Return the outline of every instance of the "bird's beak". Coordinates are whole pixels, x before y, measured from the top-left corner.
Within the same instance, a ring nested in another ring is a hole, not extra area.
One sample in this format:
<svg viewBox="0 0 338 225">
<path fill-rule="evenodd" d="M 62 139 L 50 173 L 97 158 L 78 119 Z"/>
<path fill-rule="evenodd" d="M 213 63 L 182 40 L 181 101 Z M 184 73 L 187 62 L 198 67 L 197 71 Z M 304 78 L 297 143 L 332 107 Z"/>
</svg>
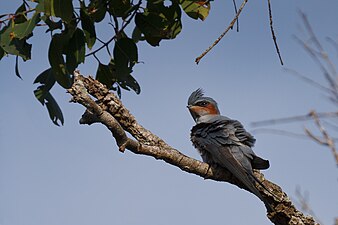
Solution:
<svg viewBox="0 0 338 225">
<path fill-rule="evenodd" d="M 199 117 L 197 112 L 195 112 L 196 107 L 192 105 L 187 105 L 187 109 L 188 108 L 190 113 L 196 123 L 197 118 Z"/>
</svg>

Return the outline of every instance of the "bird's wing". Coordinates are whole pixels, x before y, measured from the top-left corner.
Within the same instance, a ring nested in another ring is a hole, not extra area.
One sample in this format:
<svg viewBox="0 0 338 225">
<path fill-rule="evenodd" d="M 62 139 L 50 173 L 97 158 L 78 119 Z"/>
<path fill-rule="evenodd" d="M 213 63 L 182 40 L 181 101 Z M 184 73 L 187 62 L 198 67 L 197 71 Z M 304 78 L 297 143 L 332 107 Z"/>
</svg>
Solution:
<svg viewBox="0 0 338 225">
<path fill-rule="evenodd" d="M 248 155 L 244 152 L 250 150 L 243 150 L 243 148 L 251 148 L 240 143 L 240 139 L 236 135 L 236 127 L 227 121 L 220 121 L 212 123 L 201 123 L 193 127 L 192 132 L 192 140 L 196 146 L 207 152 L 210 155 L 213 162 L 225 168 L 237 178 L 245 187 L 259 198 L 269 207 L 269 205 L 262 197 L 255 185 L 257 178 L 254 177 L 251 165 L 252 155 L 248 154 Z"/>
<path fill-rule="evenodd" d="M 236 128 L 230 121 L 222 120 L 218 120 L 211 123 L 205 123 L 197 124 L 192 130 L 193 142 L 195 142 L 195 146 L 202 148 L 210 154 L 214 162 L 227 169 L 239 179 L 252 191 L 257 195 L 257 190 L 255 189 L 251 178 L 249 178 L 252 174 L 251 162 L 252 158 L 251 154 L 246 155 L 241 148 L 249 148 L 242 144 L 239 139 L 236 135 Z"/>
<path fill-rule="evenodd" d="M 226 120 L 222 119 L 220 120 L 216 120 L 215 122 L 222 126 L 221 124 L 225 124 L 223 125 L 224 129 L 223 132 L 228 133 L 229 133 L 230 144 L 235 144 L 240 146 L 240 150 L 250 161 L 251 166 L 255 169 L 265 169 L 269 168 L 269 161 L 263 159 L 258 156 L 253 152 L 252 148 L 254 145 L 256 140 L 250 133 L 245 130 L 243 126 L 239 121 L 235 120 Z M 244 165 L 243 165 L 244 167 L 250 169 Z M 243 155 L 239 155 L 240 158 Z"/>
</svg>

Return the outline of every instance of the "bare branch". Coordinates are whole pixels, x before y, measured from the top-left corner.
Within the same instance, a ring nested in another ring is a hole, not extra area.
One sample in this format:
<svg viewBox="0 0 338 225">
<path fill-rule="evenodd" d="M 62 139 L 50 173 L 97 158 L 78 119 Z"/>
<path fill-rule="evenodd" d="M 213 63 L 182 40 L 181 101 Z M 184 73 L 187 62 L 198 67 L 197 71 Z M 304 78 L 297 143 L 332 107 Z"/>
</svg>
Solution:
<svg viewBox="0 0 338 225">
<path fill-rule="evenodd" d="M 308 136 L 302 133 L 297 133 L 284 130 L 279 129 L 267 128 L 258 128 L 250 131 L 252 132 L 250 133 L 257 134 L 264 133 L 280 135 L 285 136 L 296 138 L 307 139 L 308 141 Z"/>
<path fill-rule="evenodd" d="M 239 9 L 237 13 L 229 25 L 223 33 L 217 38 L 215 42 L 204 51 L 200 56 L 195 59 L 196 64 L 198 64 L 203 57 L 214 47 L 218 44 L 218 43 L 226 34 L 234 25 L 243 9 L 248 0 L 244 0 Z"/>
<path fill-rule="evenodd" d="M 214 165 L 209 165 L 200 161 L 189 157 L 168 145 L 161 139 L 137 123 L 133 115 L 122 105 L 121 101 L 102 84 L 90 77 L 86 78 L 79 74 L 79 72 L 74 72 L 74 85 L 67 91 L 73 96 L 72 101 L 79 103 L 86 107 L 87 109 L 80 121 L 83 124 L 91 124 L 97 122 L 104 124 L 112 133 L 119 147 L 120 151 L 127 149 L 137 154 L 147 155 L 162 160 L 187 172 L 195 174 L 204 178 L 209 179 L 228 182 L 241 188 L 245 188 L 234 176 L 225 169 Z M 301 212 L 295 208 L 291 201 L 279 186 L 265 179 L 262 173 L 255 171 L 255 175 L 271 193 L 258 185 L 257 187 L 263 197 L 270 203 L 274 210 L 268 213 L 268 218 L 274 223 L 279 225 L 294 224 L 317 224 L 312 217 L 306 216 Z M 127 137 L 125 132 L 129 132 L 136 140 Z M 92 97 L 98 100 L 93 101 Z"/>
<path fill-rule="evenodd" d="M 304 192 L 303 194 L 300 187 L 297 187 L 296 190 L 296 195 L 298 202 L 298 203 L 301 207 L 303 211 L 307 212 L 315 218 L 319 223 L 323 225 L 323 224 L 319 219 L 319 218 L 315 216 L 315 212 L 312 209 L 309 203 L 309 197 L 308 192 Z"/>
<path fill-rule="evenodd" d="M 274 43 L 276 49 L 281 65 L 283 65 L 283 61 L 281 56 L 280 51 L 278 46 L 277 41 L 274 30 L 273 25 L 272 13 L 271 4 L 270 0 L 267 0 L 268 4 L 269 17 L 270 25 L 270 29 Z"/>
<path fill-rule="evenodd" d="M 235 13 L 236 15 L 238 12 L 237 7 L 236 0 L 233 0 L 233 2 Z M 239 19 L 237 19 L 236 22 L 236 31 L 239 32 Z"/>
<path fill-rule="evenodd" d="M 293 122 L 297 122 L 311 120 L 312 118 L 312 117 L 311 113 L 307 113 L 309 114 L 294 116 L 281 118 L 265 120 L 254 122 L 250 124 L 254 127 L 263 126 L 289 123 Z M 338 117 L 338 112 L 321 112 L 316 115 L 320 118 L 333 118 Z"/>
<path fill-rule="evenodd" d="M 326 92 L 329 94 L 331 94 L 334 90 L 323 85 L 312 79 L 311 79 L 304 75 L 292 69 L 286 68 L 284 68 L 285 71 L 299 78 L 305 82 L 309 84 L 314 87 Z"/>
<path fill-rule="evenodd" d="M 324 127 L 323 127 L 317 114 L 315 111 L 311 111 L 310 114 L 313 118 L 317 126 L 323 137 L 323 140 L 317 139 L 319 138 L 314 138 L 314 136 L 310 135 L 310 137 L 318 143 L 323 145 L 327 145 L 330 148 L 333 155 L 336 161 L 336 165 L 338 166 L 338 153 L 335 144 L 333 140 L 328 133 Z"/>
</svg>

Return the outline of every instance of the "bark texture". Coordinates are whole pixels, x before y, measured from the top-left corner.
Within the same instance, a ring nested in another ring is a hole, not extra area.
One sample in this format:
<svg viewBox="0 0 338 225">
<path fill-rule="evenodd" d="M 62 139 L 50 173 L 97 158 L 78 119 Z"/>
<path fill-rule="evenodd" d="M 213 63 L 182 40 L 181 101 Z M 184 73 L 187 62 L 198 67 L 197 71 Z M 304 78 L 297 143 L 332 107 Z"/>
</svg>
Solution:
<svg viewBox="0 0 338 225">
<path fill-rule="evenodd" d="M 139 124 L 134 117 L 123 105 L 119 98 L 108 90 L 107 87 L 91 77 L 85 77 L 80 74 L 78 70 L 74 72 L 74 83 L 68 91 L 72 96 L 71 101 L 82 105 L 87 109 L 80 120 L 80 124 L 86 124 L 101 123 L 109 129 L 113 136 L 121 152 L 127 149 L 136 154 L 148 155 L 166 162 L 181 169 L 186 172 L 195 174 L 206 179 L 218 181 L 228 182 L 241 188 L 245 189 L 241 183 L 226 170 L 222 168 L 204 163 L 198 160 L 188 157 L 170 146 L 161 139 Z M 313 218 L 305 215 L 295 207 L 287 195 L 279 186 L 264 178 L 264 175 L 258 171 L 254 171 L 257 178 L 271 191 L 269 192 L 259 186 L 257 186 L 261 194 L 271 205 L 274 211 L 267 213 L 267 217 L 275 224 L 280 225 L 294 225 L 298 224 L 311 225 L 317 224 Z M 135 139 L 128 138 L 126 132 L 130 133 Z"/>
</svg>

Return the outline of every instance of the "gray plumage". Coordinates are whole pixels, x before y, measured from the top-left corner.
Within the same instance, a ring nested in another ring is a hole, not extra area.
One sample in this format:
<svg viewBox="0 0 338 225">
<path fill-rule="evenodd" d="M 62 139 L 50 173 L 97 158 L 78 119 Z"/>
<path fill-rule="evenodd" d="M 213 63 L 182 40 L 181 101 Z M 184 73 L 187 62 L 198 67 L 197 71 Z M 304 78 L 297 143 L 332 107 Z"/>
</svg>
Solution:
<svg viewBox="0 0 338 225">
<path fill-rule="evenodd" d="M 256 155 L 251 148 L 254 146 L 256 140 L 251 134 L 247 132 L 239 121 L 231 119 L 227 117 L 219 115 L 219 112 L 216 101 L 209 97 L 204 97 L 201 88 L 192 93 L 188 100 L 188 107 L 196 123 L 196 124 L 191 131 L 191 140 L 196 149 L 199 151 L 204 162 L 211 164 L 216 164 L 225 168 L 235 176 L 238 180 L 242 182 L 245 187 L 263 201 L 270 212 L 271 208 L 269 204 L 261 195 L 255 185 L 256 181 L 265 188 L 254 175 L 252 169 L 265 169 L 269 168 L 269 161 L 261 158 Z"/>
</svg>

